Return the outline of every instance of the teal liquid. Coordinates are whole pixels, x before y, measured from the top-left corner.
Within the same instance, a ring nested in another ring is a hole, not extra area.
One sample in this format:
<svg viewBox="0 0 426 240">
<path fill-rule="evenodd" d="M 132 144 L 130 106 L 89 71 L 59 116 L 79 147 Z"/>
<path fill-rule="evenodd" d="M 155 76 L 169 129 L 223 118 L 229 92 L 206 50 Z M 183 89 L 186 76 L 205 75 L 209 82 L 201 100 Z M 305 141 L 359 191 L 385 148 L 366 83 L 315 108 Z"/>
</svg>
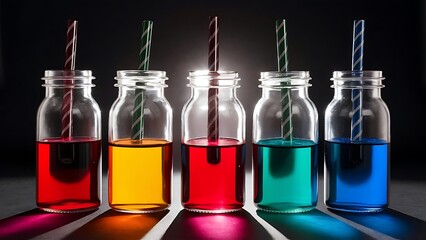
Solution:
<svg viewBox="0 0 426 240">
<path fill-rule="evenodd" d="M 253 145 L 254 181 L 254 201 L 256 206 L 262 210 L 277 212 L 288 212 L 288 213 L 309 211 L 316 207 L 317 199 L 317 167 L 318 145 L 314 142 L 310 140 L 295 139 L 288 141 L 279 138 L 267 139 L 259 141 Z"/>
</svg>

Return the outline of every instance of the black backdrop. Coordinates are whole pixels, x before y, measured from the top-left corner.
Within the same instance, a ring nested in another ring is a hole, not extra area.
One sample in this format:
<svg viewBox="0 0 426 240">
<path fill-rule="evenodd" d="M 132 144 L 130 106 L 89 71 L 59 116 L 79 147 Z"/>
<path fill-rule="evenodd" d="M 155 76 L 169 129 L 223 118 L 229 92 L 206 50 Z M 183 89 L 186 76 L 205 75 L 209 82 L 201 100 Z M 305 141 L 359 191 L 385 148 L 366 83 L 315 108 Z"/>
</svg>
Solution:
<svg viewBox="0 0 426 240">
<path fill-rule="evenodd" d="M 180 149 L 180 113 L 183 105 L 189 96 L 189 90 L 186 86 L 188 70 L 207 69 L 207 38 L 208 15 L 218 15 L 220 23 L 220 66 L 222 70 L 234 70 L 239 72 L 242 79 L 238 95 L 246 110 L 247 118 L 247 142 L 251 143 L 252 111 L 261 91 L 257 86 L 260 71 L 276 70 L 276 57 L 274 20 L 282 18 L 287 19 L 289 54 L 289 68 L 293 70 L 309 70 L 313 78 L 310 94 L 318 109 L 320 124 L 320 151 L 322 147 L 324 111 L 333 94 L 329 80 L 333 70 L 350 70 L 351 55 L 352 21 L 358 19 L 366 19 L 364 70 L 382 70 L 386 78 L 382 96 L 389 106 L 391 114 L 392 154 L 392 178 L 426 178 L 423 172 L 426 166 L 422 147 L 426 129 L 424 97 L 426 90 L 425 46 L 426 42 L 426 5 L 424 1 L 272 1 L 266 0 L 254 3 L 246 1 L 118 1 L 112 3 L 89 1 L 55 1 L 1 0 L 0 8 L 0 177 L 27 174 L 34 174 L 35 158 L 35 125 L 37 108 L 44 96 L 41 78 L 45 69 L 62 69 L 64 60 L 66 20 L 70 18 L 79 19 L 77 60 L 76 69 L 90 69 L 96 77 L 93 93 L 102 110 L 102 125 L 104 144 L 104 169 L 106 169 L 107 118 L 109 109 L 117 94 L 117 89 L 113 87 L 116 70 L 137 68 L 141 20 L 149 19 L 154 21 L 153 39 L 150 63 L 150 69 L 167 71 L 169 78 L 166 95 L 174 111 L 174 162 L 178 169 Z M 248 160 L 252 157 L 248 146 Z M 323 162 L 320 156 L 320 167 Z"/>
</svg>

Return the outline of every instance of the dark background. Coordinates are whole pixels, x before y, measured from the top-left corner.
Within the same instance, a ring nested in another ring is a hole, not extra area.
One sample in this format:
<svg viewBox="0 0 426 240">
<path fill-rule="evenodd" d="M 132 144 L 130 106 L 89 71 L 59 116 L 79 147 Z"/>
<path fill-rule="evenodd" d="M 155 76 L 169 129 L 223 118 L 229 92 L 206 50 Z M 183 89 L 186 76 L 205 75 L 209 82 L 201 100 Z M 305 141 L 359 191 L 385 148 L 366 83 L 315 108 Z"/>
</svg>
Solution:
<svg viewBox="0 0 426 240">
<path fill-rule="evenodd" d="M 174 113 L 174 154 L 175 168 L 180 164 L 180 113 L 183 105 L 189 96 L 189 90 L 186 86 L 188 71 L 207 68 L 208 16 L 218 15 L 220 23 L 220 70 L 234 70 L 239 72 L 242 79 L 238 95 L 246 110 L 247 122 L 248 163 L 251 158 L 252 111 L 262 91 L 257 87 L 260 71 L 276 70 L 275 19 L 287 19 L 290 70 L 309 70 L 313 79 L 309 93 L 319 112 L 320 148 L 322 154 L 324 111 L 334 94 L 329 80 L 334 70 L 349 70 L 351 66 L 352 23 L 354 19 L 366 19 L 364 63 L 364 70 L 382 70 L 386 78 L 382 96 L 391 111 L 391 139 L 392 178 L 426 180 L 426 161 L 423 150 L 426 127 L 424 95 L 426 91 L 426 1 L 270 1 L 266 0 L 255 3 L 244 1 L 119 1 L 112 3 L 89 1 L 46 1 L 0 0 L 0 177 L 26 175 L 34 175 L 35 157 L 36 111 L 44 96 L 41 78 L 45 69 L 62 69 L 64 62 L 66 19 L 73 18 L 79 20 L 76 69 L 91 69 L 96 78 L 93 93 L 101 108 L 104 149 L 103 164 L 107 167 L 107 122 L 109 108 L 117 96 L 117 89 L 113 87 L 116 70 L 137 69 L 141 21 L 147 19 L 154 20 L 153 39 L 150 62 L 150 69 L 167 71 L 169 88 L 166 89 L 166 97 L 171 103 Z M 324 160 L 320 157 L 320 169 Z"/>
</svg>

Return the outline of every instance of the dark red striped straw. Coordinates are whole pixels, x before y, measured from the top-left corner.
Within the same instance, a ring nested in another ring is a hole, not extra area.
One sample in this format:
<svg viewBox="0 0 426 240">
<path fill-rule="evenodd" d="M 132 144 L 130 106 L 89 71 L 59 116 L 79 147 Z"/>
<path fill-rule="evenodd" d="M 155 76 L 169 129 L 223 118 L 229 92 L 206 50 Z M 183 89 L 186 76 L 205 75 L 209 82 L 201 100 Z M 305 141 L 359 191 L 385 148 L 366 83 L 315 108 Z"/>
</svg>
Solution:
<svg viewBox="0 0 426 240">
<path fill-rule="evenodd" d="M 218 94 L 218 88 L 211 87 L 208 91 L 208 141 L 217 141 L 219 138 L 219 118 L 218 107 L 219 103 Z M 218 23 L 218 16 L 214 16 L 209 18 L 209 45 L 208 64 L 210 72 L 217 72 L 219 67 L 219 51 L 218 30 L 219 32 Z M 217 86 L 218 84 L 217 79 L 213 79 L 212 85 Z"/>
<path fill-rule="evenodd" d="M 65 87 L 64 92 L 62 108 L 62 122 L 61 135 L 62 139 L 71 139 L 72 133 L 72 124 L 73 92 L 71 87 Z M 75 69 L 76 50 L 77 40 L 77 21 L 73 20 L 68 20 L 67 35 L 66 47 L 65 52 L 65 64 L 64 69 L 70 71 Z M 72 80 L 65 80 L 63 85 L 72 85 Z"/>
</svg>

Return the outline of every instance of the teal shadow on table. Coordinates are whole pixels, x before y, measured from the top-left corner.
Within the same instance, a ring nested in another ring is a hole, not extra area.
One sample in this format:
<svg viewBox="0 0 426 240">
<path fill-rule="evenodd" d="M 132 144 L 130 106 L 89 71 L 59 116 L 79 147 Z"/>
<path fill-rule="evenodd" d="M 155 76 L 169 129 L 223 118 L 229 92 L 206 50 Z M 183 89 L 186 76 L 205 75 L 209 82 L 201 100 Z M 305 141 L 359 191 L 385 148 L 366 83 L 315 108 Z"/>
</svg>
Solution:
<svg viewBox="0 0 426 240">
<path fill-rule="evenodd" d="M 219 240 L 228 239 L 236 240 L 241 239 L 247 240 L 254 239 L 263 239 L 261 240 L 273 239 L 270 235 L 247 211 L 243 210 L 231 213 L 211 214 L 191 212 L 186 210 L 181 210 L 170 226 L 166 231 L 162 239 L 169 240 L 189 239 L 193 240 L 202 239 L 221 239 Z"/>
<path fill-rule="evenodd" d="M 113 239 L 124 239 L 128 240 L 135 239 L 140 239 L 154 227 L 169 211 L 169 210 L 154 213 L 138 214 L 123 213 L 112 210 L 108 210 L 65 237 L 64 239 L 74 240 L 75 239 L 106 239 L 104 240 Z"/>
<path fill-rule="evenodd" d="M 426 240 L 426 222 L 422 220 L 415 218 L 392 209 L 386 209 L 382 212 L 374 213 L 352 213 L 346 212 L 330 211 L 337 215 L 359 224 L 397 239 L 408 239 L 413 240 L 417 239 Z"/>
<path fill-rule="evenodd" d="M 94 212 L 94 211 L 85 212 L 81 213 L 65 214 L 44 212 L 44 211 L 38 209 L 34 209 L 29 211 L 21 213 L 17 215 L 13 216 L 0 220 L 0 239 L 27 239 L 32 238 L 65 225 L 88 215 Z"/>
<path fill-rule="evenodd" d="M 302 213 L 274 213 L 257 210 L 257 214 L 263 219 L 279 231 L 289 239 L 300 239 L 307 240 L 311 239 L 320 240 L 345 239 L 345 240 L 356 239 L 373 239 L 373 238 L 343 222 L 324 213 L 316 209 L 311 211 Z"/>
</svg>

